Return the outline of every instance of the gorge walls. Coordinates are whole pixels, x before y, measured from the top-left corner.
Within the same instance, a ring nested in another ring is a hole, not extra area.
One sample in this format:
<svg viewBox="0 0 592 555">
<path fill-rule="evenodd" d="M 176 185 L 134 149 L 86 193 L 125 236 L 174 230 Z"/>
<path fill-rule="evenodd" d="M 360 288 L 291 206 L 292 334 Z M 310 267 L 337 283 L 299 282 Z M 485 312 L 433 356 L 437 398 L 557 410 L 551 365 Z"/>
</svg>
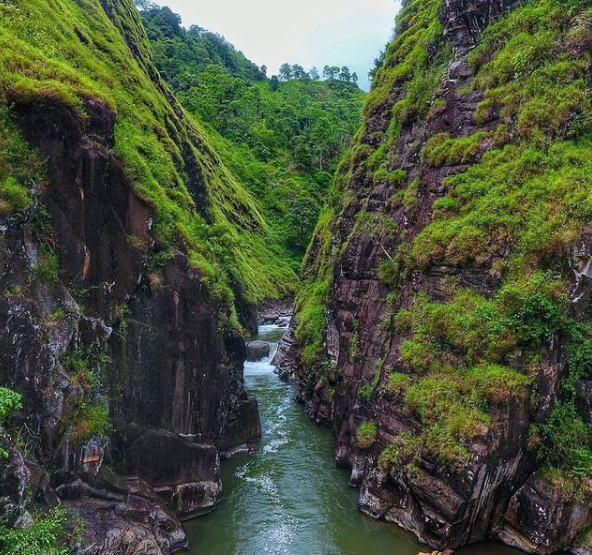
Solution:
<svg viewBox="0 0 592 555">
<path fill-rule="evenodd" d="M 590 15 L 587 2 L 542 2 L 438 0 L 408 0 L 398 18 L 394 42 L 390 43 L 365 108 L 365 124 L 338 174 L 336 189 L 310 248 L 292 327 L 282 347 L 280 374 L 294 381 L 297 393 L 313 419 L 334 429 L 337 462 L 352 468 L 351 484 L 361 486 L 360 508 L 369 515 L 398 523 L 435 548 L 454 548 L 493 537 L 532 553 L 589 552 L 590 428 L 588 388 L 592 366 L 587 354 L 590 334 L 589 275 L 590 246 L 587 209 L 590 181 Z"/>
<path fill-rule="evenodd" d="M 256 440 L 261 434 L 257 405 L 244 391 L 242 374 L 246 351 L 232 300 L 249 289 L 238 277 L 230 279 L 199 233 L 219 225 L 221 201 L 240 207 L 234 230 L 256 230 L 262 223 L 244 194 L 216 158 L 198 129 L 184 114 L 153 69 L 136 11 L 128 1 L 84 2 L 82 7 L 68 0 L 50 8 L 42 3 L 19 3 L 3 8 L 2 41 L 19 25 L 53 25 L 74 64 L 82 65 L 89 49 L 108 39 L 97 59 L 86 61 L 92 66 L 90 85 L 48 53 L 27 51 L 29 67 L 25 72 L 16 62 L 25 46 L 17 40 L 11 41 L 11 62 L 2 60 L 13 81 L 2 83 L 2 205 L 0 227 L 0 326 L 0 383 L 22 395 L 22 405 L 0 440 L 7 457 L 0 462 L 0 509 L 12 524 L 30 521 L 33 506 L 66 505 L 88 522 L 84 553 L 171 553 L 187 544 L 178 520 L 212 511 L 222 494 L 219 472 L 221 452 Z M 241 318 L 252 319 L 253 304 L 240 297 Z M 53 65 L 64 73 L 59 84 L 44 72 Z M 50 48 L 48 29 L 40 48 Z M 114 98 L 105 93 L 105 82 L 112 87 Z M 133 95 L 134 111 L 123 97 Z M 147 126 L 137 140 L 132 137 L 143 125 Z M 215 200 L 210 188 L 217 178 Z M 141 109 L 152 115 L 142 121 Z"/>
</svg>

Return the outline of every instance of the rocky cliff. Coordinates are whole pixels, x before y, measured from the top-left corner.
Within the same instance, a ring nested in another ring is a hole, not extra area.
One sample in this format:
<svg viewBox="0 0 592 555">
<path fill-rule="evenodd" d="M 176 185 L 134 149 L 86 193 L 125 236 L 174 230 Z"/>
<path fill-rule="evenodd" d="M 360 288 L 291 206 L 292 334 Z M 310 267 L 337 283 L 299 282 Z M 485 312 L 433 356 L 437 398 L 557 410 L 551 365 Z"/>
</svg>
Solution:
<svg viewBox="0 0 592 555">
<path fill-rule="evenodd" d="M 590 407 L 590 262 L 591 108 L 590 77 L 592 12 L 587 1 L 406 0 L 398 17 L 395 37 L 376 76 L 365 110 L 365 123 L 348 158 L 338 171 L 336 188 L 309 251 L 295 317 L 281 351 L 280 374 L 294 381 L 297 393 L 313 419 L 334 429 L 337 463 L 352 468 L 352 485 L 361 486 L 360 508 L 373 517 L 395 522 L 436 548 L 454 548 L 493 537 L 532 553 L 590 552 L 592 454 Z"/>
<path fill-rule="evenodd" d="M 187 544 L 177 517 L 190 517 L 212 510 L 221 497 L 220 453 L 257 439 L 261 433 L 256 402 L 243 391 L 242 370 L 247 348 L 238 332 L 240 318 L 247 326 L 260 290 L 282 292 L 290 278 L 288 269 L 259 283 L 253 275 L 271 255 L 266 249 L 265 226 L 249 196 L 221 164 L 200 129 L 184 114 L 153 68 L 146 39 L 134 6 L 126 0 L 61 0 L 55 3 L 10 1 L 0 5 L 0 151 L 0 384 L 22 394 L 22 407 L 0 439 L 6 458 L 0 460 L 0 511 L 13 524 L 29 523 L 34 506 L 66 505 L 88 522 L 83 553 L 171 553 Z"/>
</svg>

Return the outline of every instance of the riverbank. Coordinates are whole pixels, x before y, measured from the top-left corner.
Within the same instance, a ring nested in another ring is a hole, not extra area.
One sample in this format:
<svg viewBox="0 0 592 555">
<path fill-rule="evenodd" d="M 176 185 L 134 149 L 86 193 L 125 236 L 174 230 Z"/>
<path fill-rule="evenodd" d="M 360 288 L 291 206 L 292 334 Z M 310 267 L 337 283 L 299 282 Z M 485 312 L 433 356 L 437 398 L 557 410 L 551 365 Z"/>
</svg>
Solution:
<svg viewBox="0 0 592 555">
<path fill-rule="evenodd" d="M 276 325 L 262 325 L 257 339 L 270 343 L 270 354 L 262 361 L 245 363 L 245 384 L 248 391 L 259 403 L 263 433 L 262 441 L 251 454 L 242 454 L 223 462 L 221 471 L 225 498 L 214 513 L 186 523 L 185 528 L 190 541 L 189 555 L 414 555 L 422 551 L 432 551 L 418 543 L 415 537 L 392 524 L 373 520 L 362 514 L 357 507 L 359 491 L 348 486 L 350 471 L 337 468 L 334 462 L 334 438 L 329 430 L 312 424 L 301 405 L 295 403 L 292 387 L 277 376 L 271 363 L 279 341 L 286 330 Z M 518 555 L 518 551 L 496 544 L 482 544 L 458 551 L 456 555 Z"/>
</svg>

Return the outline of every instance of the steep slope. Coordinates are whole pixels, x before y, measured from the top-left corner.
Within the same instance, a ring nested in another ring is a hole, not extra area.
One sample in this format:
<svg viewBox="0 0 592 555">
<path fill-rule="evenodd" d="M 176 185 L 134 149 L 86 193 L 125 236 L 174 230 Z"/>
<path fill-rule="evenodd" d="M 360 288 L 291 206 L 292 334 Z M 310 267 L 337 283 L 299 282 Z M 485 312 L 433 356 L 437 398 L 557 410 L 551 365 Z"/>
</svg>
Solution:
<svg viewBox="0 0 592 555">
<path fill-rule="evenodd" d="M 223 38 L 194 25 L 187 29 L 181 27 L 181 18 L 168 8 L 148 5 L 140 13 L 155 53 L 155 64 L 183 106 L 206 126 L 210 140 L 223 161 L 239 178 L 254 198 L 270 229 L 274 241 L 296 272 L 300 272 L 302 260 L 310 240 L 333 173 L 340 158 L 360 124 L 364 93 L 355 83 L 335 78 L 321 81 L 316 70 L 311 75 L 298 66 L 284 65 L 286 75 L 280 80 L 276 75 L 269 78 L 255 65 Z"/>
<path fill-rule="evenodd" d="M 282 374 L 295 380 L 297 391 L 314 419 L 333 427 L 338 461 L 352 468 L 352 484 L 361 485 L 360 507 L 370 515 L 398 523 L 434 547 L 455 547 L 493 537 L 533 553 L 590 552 L 592 455 L 590 406 L 591 354 L 589 205 L 592 180 L 590 69 L 592 10 L 588 1 L 439 0 L 407 0 L 397 21 L 396 38 L 388 49 L 365 108 L 365 124 L 350 155 L 338 172 L 336 189 L 308 253 L 304 283 L 288 339 L 283 346 Z"/>
<path fill-rule="evenodd" d="M 185 242 L 195 265 L 212 281 L 234 281 L 244 288 L 244 296 L 251 301 L 258 301 L 270 294 L 283 293 L 294 278 L 286 268 L 280 268 L 276 274 L 263 271 L 270 254 L 265 242 L 265 226 L 251 198 L 221 163 L 210 147 L 206 135 L 194 124 L 188 124 L 181 109 L 157 76 L 151 61 L 151 50 L 134 7 L 105 4 L 106 14 L 100 5 L 82 2 L 57 8 L 50 17 L 35 3 L 10 3 L 3 8 L 3 72 L 1 85 L 4 97 L 15 102 L 55 100 L 69 106 L 76 115 L 84 119 L 82 102 L 91 99 L 117 111 L 115 151 L 124 163 L 128 178 L 133 182 L 137 193 L 156 209 L 155 232 L 164 251 L 180 236 Z M 226 240 L 235 259 L 231 263 L 218 251 L 221 238 Z M 108 15 L 114 20 L 117 27 L 107 22 Z"/>
<path fill-rule="evenodd" d="M 89 521 L 85 553 L 134 552 L 141 547 L 153 553 L 167 553 L 184 545 L 184 535 L 175 517 L 163 503 L 179 515 L 190 516 L 211 510 L 220 498 L 219 453 L 253 440 L 261 434 L 256 405 L 242 389 L 242 367 L 247 352 L 238 331 L 239 318 L 248 325 L 256 302 L 290 291 L 297 277 L 269 245 L 268 228 L 252 198 L 223 165 L 200 127 L 183 111 L 155 71 L 145 33 L 131 0 L 9 0 L 0 4 L 0 322 L 0 384 L 21 393 L 23 405 L 0 440 L 9 457 L 0 461 L 0 510 L 14 522 L 27 522 L 31 499 L 53 506 L 60 500 Z"/>
</svg>

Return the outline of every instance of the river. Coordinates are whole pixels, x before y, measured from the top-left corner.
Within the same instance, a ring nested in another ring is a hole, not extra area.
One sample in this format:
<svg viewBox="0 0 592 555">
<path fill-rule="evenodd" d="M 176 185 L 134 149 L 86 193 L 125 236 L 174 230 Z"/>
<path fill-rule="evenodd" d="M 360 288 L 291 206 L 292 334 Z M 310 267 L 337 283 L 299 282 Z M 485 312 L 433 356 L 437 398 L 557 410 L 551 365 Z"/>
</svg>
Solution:
<svg viewBox="0 0 592 555">
<path fill-rule="evenodd" d="M 190 543 L 189 555 L 414 555 L 423 550 L 414 537 L 391 524 L 375 521 L 361 514 L 356 507 L 358 491 L 348 486 L 349 471 L 334 467 L 333 440 L 330 431 L 311 424 L 301 405 L 294 403 L 292 389 L 275 375 L 270 362 L 284 330 L 273 326 L 261 326 L 259 338 L 272 344 L 272 356 L 262 362 L 245 364 L 246 387 L 259 403 L 263 432 L 263 439 L 254 454 L 240 456 L 222 463 L 222 479 L 224 487 L 224 500 L 214 513 L 185 524 Z M 463 550 L 463 555 L 511 555 L 519 553 L 496 544 L 486 544 Z"/>
</svg>

